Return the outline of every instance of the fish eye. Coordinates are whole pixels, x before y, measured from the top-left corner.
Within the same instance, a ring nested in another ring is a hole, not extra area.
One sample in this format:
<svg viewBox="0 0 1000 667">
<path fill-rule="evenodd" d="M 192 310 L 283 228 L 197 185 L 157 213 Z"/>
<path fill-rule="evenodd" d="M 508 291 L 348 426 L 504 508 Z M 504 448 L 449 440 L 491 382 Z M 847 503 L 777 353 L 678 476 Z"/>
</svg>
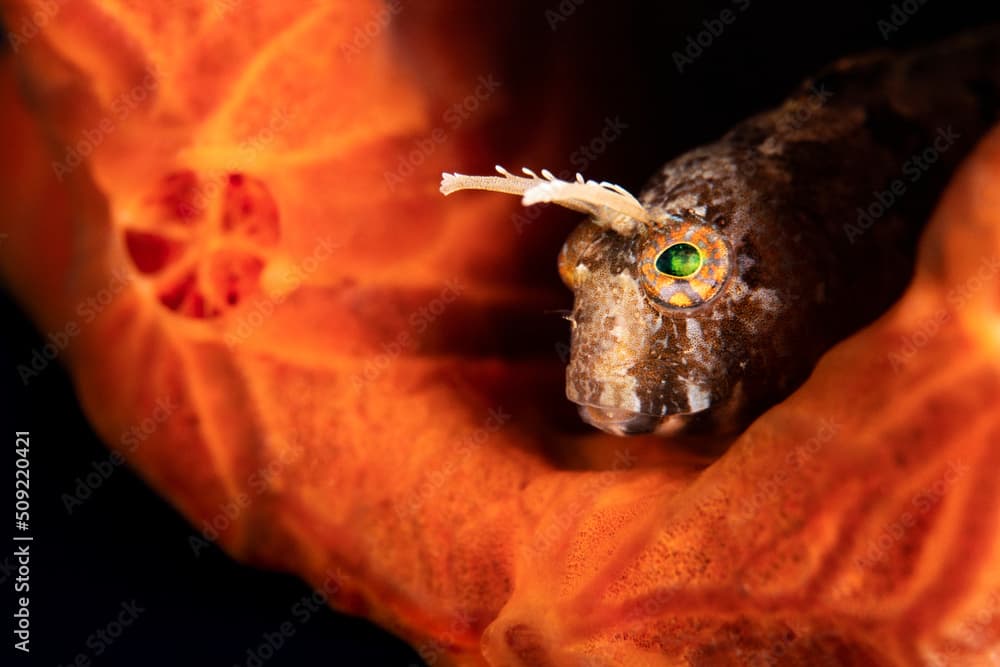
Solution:
<svg viewBox="0 0 1000 667">
<path fill-rule="evenodd" d="M 702 255 L 700 250 L 690 243 L 680 242 L 665 248 L 657 257 L 655 261 L 655 267 L 657 271 L 666 275 L 678 278 L 684 278 L 693 275 L 700 269 L 702 262 Z"/>
<path fill-rule="evenodd" d="M 660 309 L 669 312 L 683 311 L 706 304 L 720 294 L 731 273 L 732 251 L 726 239 L 703 221 L 687 219 L 655 231 L 647 236 L 639 253 L 638 266 L 641 281 L 647 294 Z"/>
</svg>

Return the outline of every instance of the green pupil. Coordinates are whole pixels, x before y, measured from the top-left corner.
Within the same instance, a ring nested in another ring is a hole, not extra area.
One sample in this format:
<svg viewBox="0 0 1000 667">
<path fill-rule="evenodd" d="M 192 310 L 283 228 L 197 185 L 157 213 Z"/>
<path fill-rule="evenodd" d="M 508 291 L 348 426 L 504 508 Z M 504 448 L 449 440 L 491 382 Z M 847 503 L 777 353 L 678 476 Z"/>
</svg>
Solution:
<svg viewBox="0 0 1000 667">
<path fill-rule="evenodd" d="M 687 277 L 698 271 L 702 262 L 701 254 L 696 247 L 688 243 L 678 243 L 665 249 L 656 259 L 655 268 L 661 273 L 675 277 Z"/>
</svg>

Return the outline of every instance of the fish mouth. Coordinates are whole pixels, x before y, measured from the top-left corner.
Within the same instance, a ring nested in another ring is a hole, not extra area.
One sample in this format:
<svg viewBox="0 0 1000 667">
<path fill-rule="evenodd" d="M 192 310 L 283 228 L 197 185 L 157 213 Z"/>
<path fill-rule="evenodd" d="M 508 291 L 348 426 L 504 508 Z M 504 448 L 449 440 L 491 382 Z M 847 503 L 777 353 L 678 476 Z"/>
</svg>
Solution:
<svg viewBox="0 0 1000 667">
<path fill-rule="evenodd" d="M 607 406 L 584 404 L 578 404 L 578 410 L 583 421 L 596 428 L 607 433 L 618 436 L 640 435 L 654 433 L 662 435 L 668 435 L 682 430 L 688 422 L 688 417 L 696 413 L 684 413 L 661 415 L 656 415 Z"/>
<path fill-rule="evenodd" d="M 587 423 L 607 433 L 620 436 L 644 434 L 654 432 L 661 420 L 660 416 L 611 407 L 581 404 L 578 408 L 581 418 Z"/>
</svg>

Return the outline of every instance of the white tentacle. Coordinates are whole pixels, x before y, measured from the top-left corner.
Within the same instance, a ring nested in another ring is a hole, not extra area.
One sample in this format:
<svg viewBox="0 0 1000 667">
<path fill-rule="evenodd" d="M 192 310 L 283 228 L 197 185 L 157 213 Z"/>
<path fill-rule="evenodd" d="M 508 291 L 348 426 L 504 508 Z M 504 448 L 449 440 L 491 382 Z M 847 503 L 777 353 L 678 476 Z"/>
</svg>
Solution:
<svg viewBox="0 0 1000 667">
<path fill-rule="evenodd" d="M 649 213 L 635 197 L 622 187 L 611 183 L 586 180 L 578 172 L 575 182 L 565 181 L 554 176 L 550 171 L 543 169 L 540 176 L 528 168 L 521 169 L 525 176 L 517 176 L 497 164 L 498 176 L 473 176 L 454 173 L 443 173 L 440 190 L 445 196 L 461 190 L 485 190 L 522 196 L 523 205 L 528 206 L 540 203 L 552 203 L 593 216 L 595 223 L 624 235 L 634 234 L 641 224 L 650 224 L 652 219 Z"/>
</svg>

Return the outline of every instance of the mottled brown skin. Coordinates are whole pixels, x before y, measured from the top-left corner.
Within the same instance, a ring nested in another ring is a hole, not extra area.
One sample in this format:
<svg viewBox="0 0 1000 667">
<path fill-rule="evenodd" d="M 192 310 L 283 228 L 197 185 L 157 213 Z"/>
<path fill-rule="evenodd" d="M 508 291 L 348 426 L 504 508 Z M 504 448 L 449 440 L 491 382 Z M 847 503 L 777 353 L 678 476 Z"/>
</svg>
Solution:
<svg viewBox="0 0 1000 667">
<path fill-rule="evenodd" d="M 841 61 L 810 81 L 778 109 L 747 119 L 715 143 L 692 151 L 668 163 L 650 181 L 639 198 L 664 226 L 675 225 L 667 213 L 707 224 L 727 238 L 734 251 L 731 277 L 719 295 L 696 309 L 664 309 L 642 291 L 635 260 L 651 233 L 647 228 L 627 237 L 585 221 L 567 240 L 562 262 L 577 266 L 586 279 L 575 285 L 571 360 L 567 372 L 567 394 L 589 423 L 613 433 L 735 431 L 804 382 L 820 355 L 838 341 L 872 321 L 898 297 L 911 277 L 916 240 L 945 182 L 973 145 L 1000 117 L 1000 31 L 994 28 L 909 54 L 881 53 Z M 859 210 L 880 207 L 883 215 L 859 222 Z M 937 141 L 938 158 L 932 164 L 920 156 Z"/>
</svg>

